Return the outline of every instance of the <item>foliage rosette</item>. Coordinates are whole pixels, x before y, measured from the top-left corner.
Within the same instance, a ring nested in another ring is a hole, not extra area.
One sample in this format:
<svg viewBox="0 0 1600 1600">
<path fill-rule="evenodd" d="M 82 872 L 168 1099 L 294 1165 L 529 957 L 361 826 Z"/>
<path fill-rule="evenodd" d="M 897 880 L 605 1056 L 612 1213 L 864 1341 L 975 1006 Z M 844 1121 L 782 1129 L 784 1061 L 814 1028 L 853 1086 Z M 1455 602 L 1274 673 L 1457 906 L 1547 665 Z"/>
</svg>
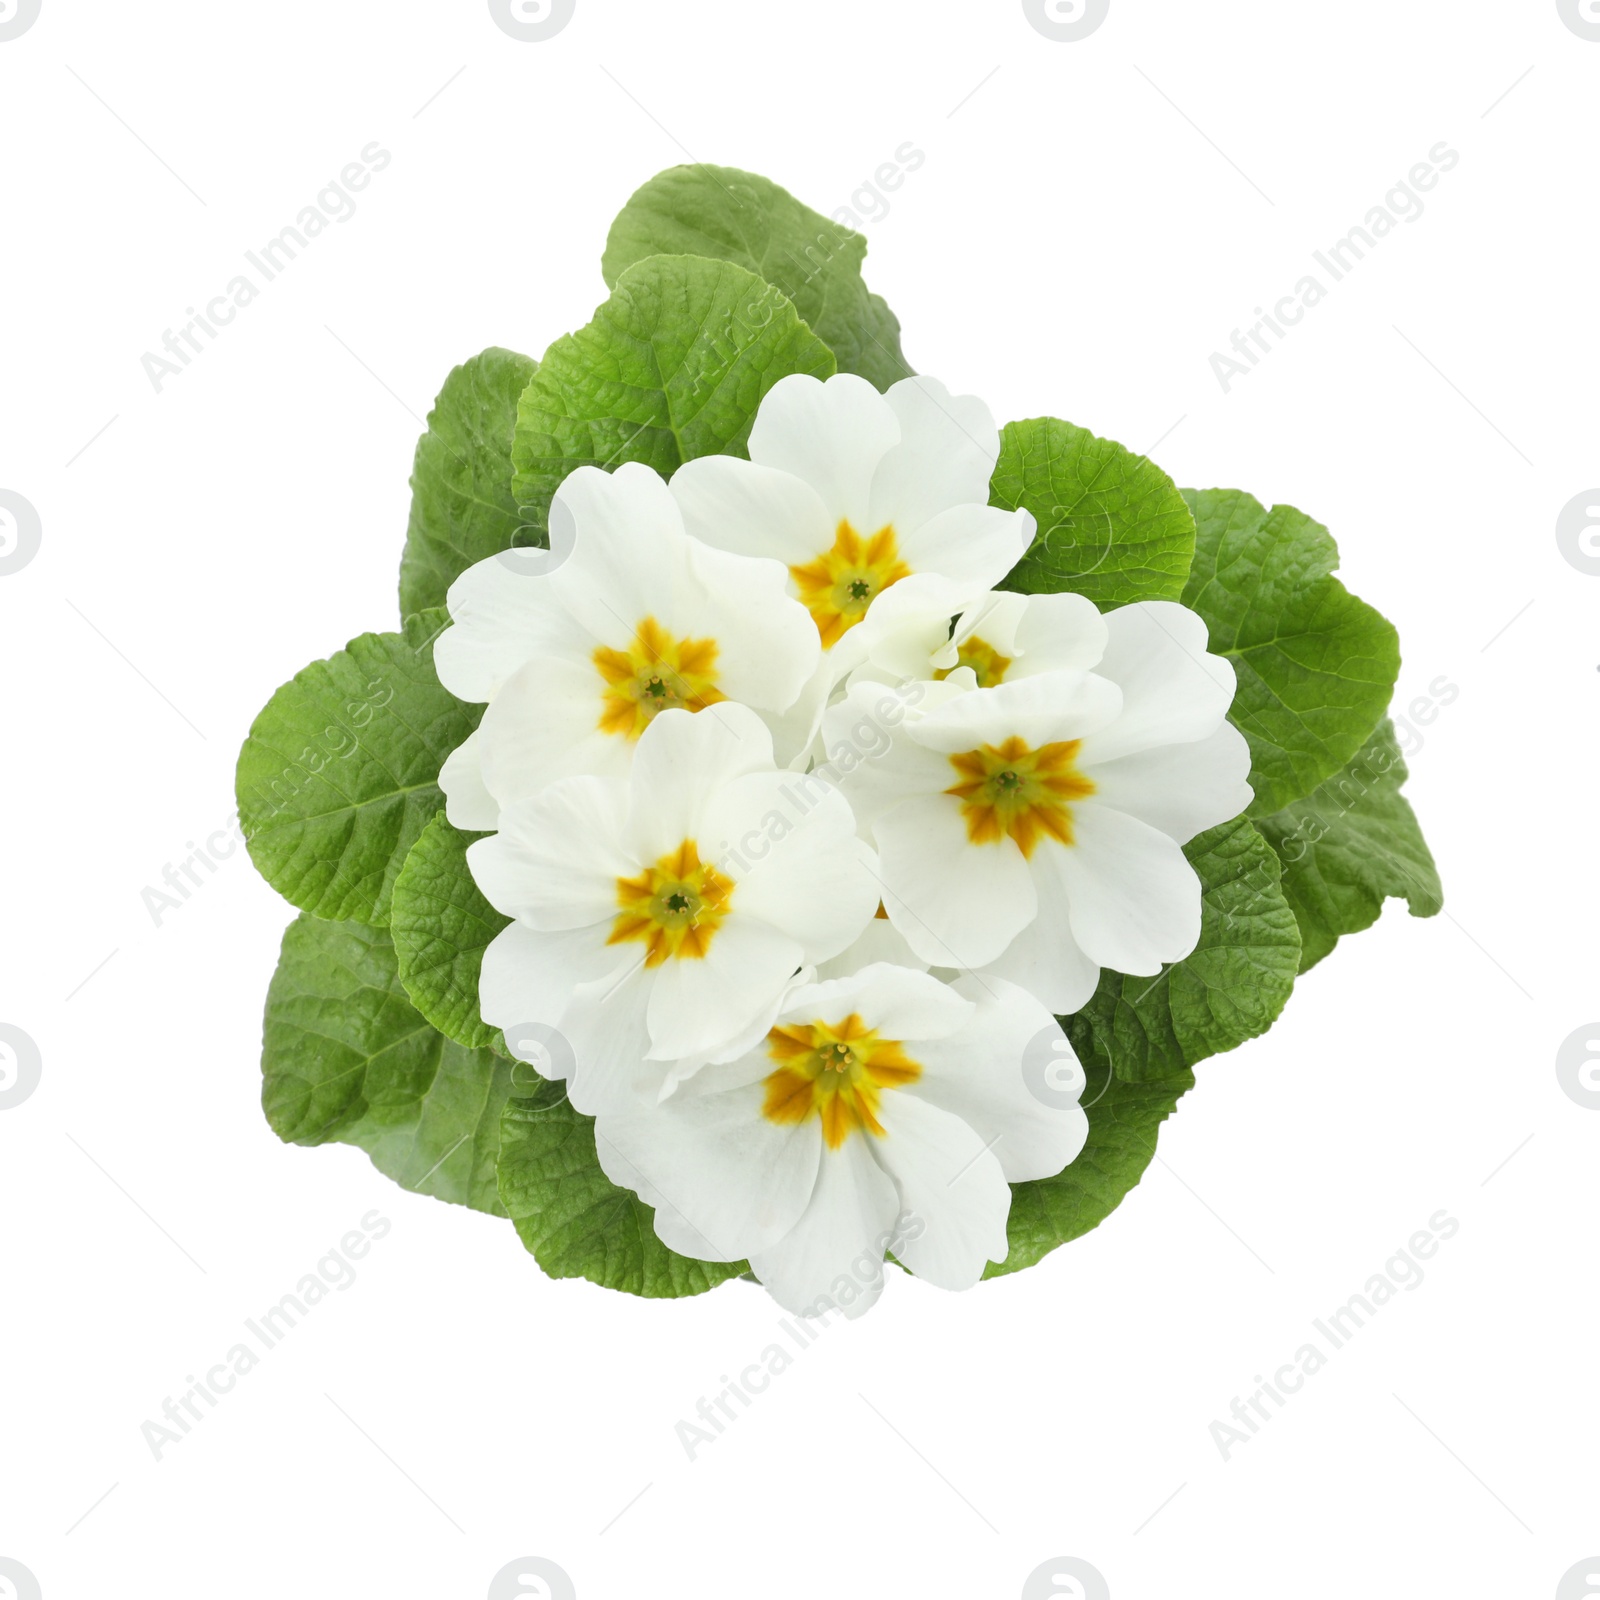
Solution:
<svg viewBox="0 0 1600 1600">
<path fill-rule="evenodd" d="M 1305 512 L 1228 489 L 1182 490 L 1150 459 L 1059 417 L 996 424 L 987 404 L 910 369 L 894 314 L 863 278 L 866 241 L 757 175 L 699 165 L 664 171 L 633 194 L 604 242 L 605 301 L 538 359 L 491 347 L 449 373 L 416 450 L 395 630 L 362 634 L 284 683 L 253 723 L 237 765 L 240 818 L 257 868 L 296 910 L 266 999 L 261 1098 L 269 1127 L 287 1143 L 353 1143 L 402 1187 L 501 1218 L 548 1275 L 669 1299 L 750 1277 L 795 1315 L 859 1317 L 884 1293 L 887 1265 L 951 1291 L 1023 1269 L 1105 1221 L 1137 1184 L 1200 1064 L 1266 1032 L 1303 974 L 1398 897 L 1422 917 L 1443 903 L 1387 713 L 1400 663 L 1394 626 L 1339 581 L 1333 535 Z"/>
</svg>

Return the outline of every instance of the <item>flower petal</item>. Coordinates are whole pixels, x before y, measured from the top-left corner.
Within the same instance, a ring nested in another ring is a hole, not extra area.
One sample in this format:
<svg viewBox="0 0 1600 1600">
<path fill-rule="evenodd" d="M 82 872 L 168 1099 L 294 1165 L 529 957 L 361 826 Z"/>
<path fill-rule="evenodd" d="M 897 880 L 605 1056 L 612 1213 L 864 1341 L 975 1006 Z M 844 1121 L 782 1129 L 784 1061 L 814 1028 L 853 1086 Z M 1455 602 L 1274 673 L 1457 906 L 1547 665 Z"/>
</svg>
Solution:
<svg viewBox="0 0 1600 1600">
<path fill-rule="evenodd" d="M 451 825 L 464 831 L 489 831 L 497 828 L 500 808 L 484 782 L 480 731 L 475 731 L 445 759 L 439 775 L 439 785 L 446 798 L 446 816 Z"/>
<path fill-rule="evenodd" d="M 822 502 L 831 528 L 848 519 L 862 535 L 878 531 L 869 525 L 872 480 L 881 459 L 900 439 L 900 427 L 893 408 L 868 381 L 850 374 L 838 374 L 823 382 L 802 373 L 780 378 L 762 400 L 750 434 L 748 449 L 751 461 L 792 474 L 810 486 Z"/>
<path fill-rule="evenodd" d="M 1074 846 L 1062 847 L 1049 842 L 1035 855 L 1036 860 L 1048 850 L 1055 859 L 1074 938 L 1088 956 L 1102 966 L 1130 975 L 1154 976 L 1164 963 L 1180 960 L 1194 949 L 1200 934 L 1201 885 L 1179 846 L 1167 835 L 1141 821 L 1091 800 L 1074 805 Z"/>
<path fill-rule="evenodd" d="M 1123 711 L 1115 723 L 1091 735 L 1079 757 L 1082 764 L 1098 764 L 1161 744 L 1194 742 L 1211 734 L 1223 719 L 1233 699 L 1236 685 L 1235 669 L 1227 659 L 1207 653 L 1207 624 L 1194 612 L 1176 603 L 1155 601 L 1134 603 L 1106 614 L 1107 648 L 1095 671 L 1122 687 Z"/>
<path fill-rule="evenodd" d="M 673 475 L 669 487 L 679 506 L 687 533 L 705 544 L 746 556 L 773 558 L 787 566 L 804 565 L 832 547 L 837 527 L 814 488 L 791 473 L 726 455 L 708 455 L 684 463 Z"/>
<path fill-rule="evenodd" d="M 1091 767 L 1085 774 L 1095 783 L 1098 802 L 1145 822 L 1183 844 L 1200 832 L 1242 814 L 1254 796 L 1248 780 L 1252 760 L 1247 740 L 1231 723 L 1223 721 L 1210 736 L 1191 743 L 1159 746 Z"/>
<path fill-rule="evenodd" d="M 849 976 L 874 963 L 886 963 L 924 972 L 928 965 L 916 955 L 902 933 L 890 922 L 886 915 L 874 915 L 857 940 L 838 955 L 816 965 L 816 976 L 818 983 Z"/>
<path fill-rule="evenodd" d="M 884 397 L 900 424 L 900 440 L 882 456 L 872 482 L 870 524 L 873 529 L 892 524 L 902 538 L 953 506 L 988 502 L 990 481 L 999 452 L 999 433 L 987 404 L 973 395 L 953 396 L 939 380 L 916 375 L 891 385 Z"/>
<path fill-rule="evenodd" d="M 1085 1077 L 1068 1040 L 1051 1013 L 1028 993 L 994 977 L 963 976 L 950 987 L 975 1005 L 971 1020 L 955 1035 L 923 1042 L 915 1052 L 924 1072 L 906 1091 L 961 1119 L 993 1153 L 1008 1183 L 1056 1176 L 1076 1157 L 1086 1142 L 1088 1123 L 1079 1103 Z"/>
<path fill-rule="evenodd" d="M 1014 735 L 1035 748 L 1048 743 L 1080 739 L 1114 721 L 1121 707 L 1121 693 L 1117 686 L 1099 675 L 1083 672 L 1053 672 L 955 696 L 907 724 L 908 736 L 922 747 L 949 755 L 969 751 L 985 744 L 998 745 Z"/>
<path fill-rule="evenodd" d="M 888 963 L 873 963 L 845 976 L 806 985 L 792 991 L 779 1015 L 780 1023 L 836 1022 L 855 1012 L 867 1027 L 889 1040 L 912 1041 L 947 1038 L 967 1028 L 975 1012 L 973 1002 L 925 972 Z"/>
<path fill-rule="evenodd" d="M 814 1193 L 822 1144 L 818 1124 L 778 1125 L 763 1116 L 764 1087 L 760 1081 L 734 1090 L 700 1093 L 693 1081 L 657 1106 L 631 1113 L 602 1115 L 595 1124 L 596 1153 L 606 1175 L 656 1209 L 655 1230 L 666 1246 L 701 1260 L 735 1261 L 774 1247 L 795 1225 Z"/>
<path fill-rule="evenodd" d="M 795 1226 L 772 1248 L 749 1255 L 752 1272 L 787 1311 L 802 1314 L 824 1314 L 838 1309 L 851 1320 L 869 1309 L 883 1289 L 883 1253 L 895 1240 L 899 1201 L 895 1183 L 875 1161 L 863 1137 L 851 1137 L 837 1150 L 823 1152 L 810 1201 Z"/>
<path fill-rule="evenodd" d="M 958 1291 L 976 1285 L 989 1261 L 1004 1261 L 1009 1248 L 1006 1225 L 1012 1195 L 998 1160 L 975 1130 L 957 1116 L 913 1094 L 897 1093 L 883 1095 L 878 1114 L 887 1134 L 874 1152 L 894 1178 L 903 1211 L 910 1219 L 896 1256 L 913 1274 L 938 1287 Z"/>
<path fill-rule="evenodd" d="M 648 1016 L 651 1060 L 670 1063 L 680 1058 L 709 1056 L 759 1020 L 775 1015 L 790 978 L 802 963 L 802 946 L 786 931 L 735 911 L 719 926 L 701 957 L 674 957 L 653 970 Z"/>
<path fill-rule="evenodd" d="M 962 968 L 980 967 L 992 960 L 1034 919 L 1038 902 L 1028 863 L 1008 835 L 993 843 L 971 844 L 958 800 L 943 793 L 912 798 L 890 809 L 876 824 L 885 909 L 918 956 L 932 965 Z"/>
<path fill-rule="evenodd" d="M 1082 951 L 1072 934 L 1067 893 L 1059 872 L 1064 849 L 1052 841 L 1043 841 L 1029 862 L 1038 898 L 1038 914 L 1033 923 L 1007 946 L 1000 956 L 981 969 L 979 976 L 1002 980 L 1021 988 L 1056 1015 L 1068 1015 L 1082 1008 L 1093 995 L 1100 979 L 1100 966 Z"/>
<path fill-rule="evenodd" d="M 939 574 L 968 589 L 969 602 L 1000 582 L 1026 553 L 1037 530 L 1032 514 L 1022 509 L 1010 511 L 981 504 L 952 506 L 897 540 L 902 558 L 916 574 Z"/>
<path fill-rule="evenodd" d="M 549 576 L 531 573 L 503 560 L 497 555 L 474 564 L 456 578 L 446 597 L 453 624 L 438 636 L 433 647 L 434 668 L 441 684 L 456 697 L 473 703 L 490 701 L 501 685 L 531 657 L 542 652 L 567 653 L 585 647 L 586 635 L 571 621 Z"/>
<path fill-rule="evenodd" d="M 1109 637 L 1107 622 L 1092 602 L 1080 595 L 1064 592 L 1027 596 L 1010 643 L 1016 658 L 1007 674 L 1007 681 L 1051 671 L 1095 669 L 1103 657 Z M 989 635 L 981 622 L 973 629 L 987 639 Z"/>
<path fill-rule="evenodd" d="M 487 709 L 479 729 L 484 781 L 503 808 L 535 795 L 552 781 L 581 774 L 623 778 L 631 766 L 632 746 L 626 738 L 601 730 L 603 679 L 587 661 L 538 655 L 530 659 L 504 682 Z"/>
</svg>

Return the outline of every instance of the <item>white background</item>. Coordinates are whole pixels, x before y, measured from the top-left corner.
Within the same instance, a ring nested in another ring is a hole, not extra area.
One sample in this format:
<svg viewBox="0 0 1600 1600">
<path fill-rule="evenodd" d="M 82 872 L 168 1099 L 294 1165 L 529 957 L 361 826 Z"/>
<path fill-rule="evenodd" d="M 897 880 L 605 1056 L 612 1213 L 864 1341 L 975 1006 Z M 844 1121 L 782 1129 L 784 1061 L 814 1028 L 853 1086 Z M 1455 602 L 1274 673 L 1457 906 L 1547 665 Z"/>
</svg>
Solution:
<svg viewBox="0 0 1600 1600">
<path fill-rule="evenodd" d="M 558 1561 L 582 1596 L 1014 1595 L 1047 1557 L 1092 1561 L 1116 1597 L 1553 1596 L 1564 1571 L 1598 1551 L 1594 1111 L 1562 1094 L 1553 1064 L 1561 1040 L 1594 1018 L 1596 579 L 1561 559 L 1558 511 L 1600 478 L 1595 390 L 1596 112 L 1600 57 L 1545 1 L 1285 6 L 1281 0 L 1112 0 L 1110 20 L 1082 43 L 1043 38 L 1016 3 L 754 7 L 740 0 L 586 0 L 552 41 L 514 42 L 479 4 L 44 4 L 38 23 L 0 49 L 4 213 L 0 482 L 38 507 L 43 549 L 0 585 L 0 680 L 5 716 L 0 1018 L 38 1041 L 42 1086 L 0 1119 L 0 1554 L 26 1564 L 49 1600 L 81 1596 L 479 1596 L 513 1557 Z M 749 1284 L 662 1304 L 544 1278 L 507 1224 L 400 1192 L 352 1149 L 280 1146 L 258 1109 L 260 1008 L 288 910 L 239 854 L 157 928 L 140 892 L 231 816 L 233 758 L 252 716 L 280 682 L 362 630 L 389 628 L 418 424 L 449 367 L 492 342 L 536 355 L 604 298 L 597 263 L 609 221 L 638 182 L 689 158 L 753 168 L 828 212 L 909 140 L 927 157 L 870 225 L 869 281 L 901 316 L 910 361 L 1010 418 L 1055 413 L 1154 454 L 1178 480 L 1291 501 L 1332 527 L 1348 584 L 1400 625 L 1403 705 L 1442 678 L 1459 692 L 1411 737 L 1414 799 L 1446 882 L 1447 915 L 1416 922 L 1397 906 L 1303 981 L 1271 1035 L 1203 1065 L 1145 1180 L 1107 1224 L 1029 1272 L 953 1297 L 898 1278 L 865 1322 L 831 1329 L 692 1463 L 673 1427 L 776 1338 L 776 1307 Z M 327 1301 L 158 1464 L 139 1430 L 374 1206 L 393 1222 L 351 1288 Z M 139 363 L 373 139 L 393 154 L 348 221 L 331 227 L 159 395 Z M 1225 396 L 1207 362 L 1443 139 L 1460 164 L 1269 358 Z M 1207 1431 L 1443 1207 L 1461 1224 L 1426 1270 L 1226 1463 Z"/>
</svg>

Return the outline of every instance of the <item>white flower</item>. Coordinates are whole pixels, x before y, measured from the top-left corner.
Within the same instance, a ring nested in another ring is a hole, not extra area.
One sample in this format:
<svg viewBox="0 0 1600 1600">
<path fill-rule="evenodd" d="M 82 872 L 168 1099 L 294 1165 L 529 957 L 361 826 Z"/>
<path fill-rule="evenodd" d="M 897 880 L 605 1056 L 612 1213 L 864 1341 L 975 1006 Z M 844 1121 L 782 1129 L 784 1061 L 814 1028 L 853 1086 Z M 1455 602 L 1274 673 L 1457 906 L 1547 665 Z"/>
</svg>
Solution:
<svg viewBox="0 0 1600 1600">
<path fill-rule="evenodd" d="M 798 970 L 834 956 L 858 937 L 879 903 L 879 889 L 870 850 L 858 839 L 850 809 L 837 790 L 811 779 L 798 803 L 789 787 L 798 780 L 774 767 L 770 733 L 755 712 L 732 702 L 694 713 L 671 709 L 655 717 L 641 735 L 626 779 L 583 776 L 561 779 L 501 811 L 499 833 L 468 848 L 468 865 L 486 898 L 513 921 L 485 951 L 479 992 L 484 1020 L 511 1031 L 530 1025 L 558 1030 L 574 1052 L 569 1097 L 585 1113 L 640 1095 L 652 1098 L 719 1052 L 742 1051 L 764 1033 Z"/>
<path fill-rule="evenodd" d="M 692 536 L 727 551 L 778 559 L 789 570 L 790 590 L 809 609 L 826 656 L 816 680 L 790 715 L 798 736 L 807 744 L 830 687 L 862 657 L 879 618 L 879 596 L 894 594 L 893 612 L 947 619 L 996 584 L 1025 553 L 1036 529 L 1032 514 L 989 506 L 989 483 L 999 451 L 999 432 L 982 400 L 952 394 L 930 377 L 906 378 L 882 394 L 860 377 L 842 373 L 824 382 L 799 374 L 783 378 L 764 396 L 750 432 L 748 461 L 718 454 L 688 461 L 674 474 L 670 486 Z"/>
<path fill-rule="evenodd" d="M 435 643 L 434 658 L 441 683 L 460 699 L 490 703 L 480 728 L 447 762 L 441 776 L 450 822 L 469 830 L 493 829 L 500 807 L 533 793 L 550 780 L 576 774 L 622 775 L 646 726 L 662 709 L 703 707 L 734 699 L 774 718 L 791 705 L 813 674 L 820 656 L 816 632 L 802 607 L 787 594 L 788 576 L 778 562 L 734 555 L 689 538 L 667 484 L 647 466 L 627 463 L 612 473 L 581 466 L 562 482 L 552 508 L 552 527 L 571 534 L 571 554 L 541 573 L 539 552 L 507 551 L 471 566 L 453 583 L 447 599 L 454 623 Z"/>
<path fill-rule="evenodd" d="M 864 1312 L 881 1292 L 885 1251 L 930 1284 L 966 1289 L 1007 1252 L 1008 1183 L 1057 1174 L 1080 1152 L 1086 1137 L 1081 1070 L 1050 1015 L 1030 997 L 1002 981 L 965 978 L 952 985 L 902 967 L 876 963 L 852 975 L 792 991 L 768 1036 L 739 1059 L 704 1068 L 661 1103 L 597 1117 L 596 1148 L 607 1175 L 656 1207 L 655 1230 L 669 1247 L 704 1260 L 748 1260 L 754 1273 L 786 1310 Z"/>
<path fill-rule="evenodd" d="M 1232 664 L 1208 653 L 1205 623 L 1195 613 L 1170 602 L 1135 603 L 1103 617 L 1104 653 L 1087 660 L 1099 634 L 1078 603 L 1053 596 L 1028 598 L 1020 613 L 1010 597 L 995 597 L 993 640 L 966 629 L 964 667 L 942 682 L 918 686 L 916 704 L 889 730 L 887 754 L 836 768 L 865 835 L 878 846 L 887 915 L 921 959 L 936 967 L 984 970 L 1022 985 L 1058 1014 L 1075 1010 L 1092 995 L 1100 968 L 1150 976 L 1193 950 L 1200 932 L 1200 883 L 1179 847 L 1198 832 L 1235 816 L 1250 802 L 1248 745 L 1225 717 L 1236 687 Z M 823 739 L 830 752 L 851 743 L 850 727 L 887 693 L 882 684 L 862 682 L 827 714 Z M 1058 633 L 1034 627 L 1036 617 L 1067 623 Z M 980 654 L 988 687 L 972 687 Z"/>
</svg>

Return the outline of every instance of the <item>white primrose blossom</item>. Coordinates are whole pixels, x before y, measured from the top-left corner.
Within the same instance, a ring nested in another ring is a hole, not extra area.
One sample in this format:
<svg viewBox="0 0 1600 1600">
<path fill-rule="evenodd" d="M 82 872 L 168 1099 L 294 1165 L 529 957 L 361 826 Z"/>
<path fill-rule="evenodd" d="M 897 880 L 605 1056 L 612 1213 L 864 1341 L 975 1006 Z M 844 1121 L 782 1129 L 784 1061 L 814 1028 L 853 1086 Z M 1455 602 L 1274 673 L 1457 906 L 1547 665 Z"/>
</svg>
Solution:
<svg viewBox="0 0 1600 1600">
<path fill-rule="evenodd" d="M 1010 1183 L 1056 1174 L 1080 1153 L 1088 1122 L 1078 1103 L 1083 1078 L 1067 1041 L 1043 1006 L 1003 981 L 966 979 L 949 986 L 924 973 L 875 962 L 852 975 L 794 989 L 765 1038 L 737 1059 L 703 1069 L 657 1106 L 601 1113 L 596 1122 L 596 1148 L 606 1174 L 656 1207 L 656 1232 L 672 1249 L 710 1261 L 748 1260 L 754 1273 L 786 1310 L 859 1316 L 878 1299 L 886 1250 L 921 1279 L 953 1291 L 974 1286 L 988 1263 L 1006 1258 Z"/>
<path fill-rule="evenodd" d="M 545 570 L 511 552 L 473 566 L 450 588 L 451 625 L 434 648 L 441 682 L 486 714 L 440 775 L 454 825 L 493 834 L 467 849 L 478 888 L 511 922 L 484 953 L 480 1014 L 550 1071 L 541 1043 L 555 1029 L 568 1047 L 554 1060 L 574 1107 L 592 1116 L 602 1169 L 653 1207 L 661 1242 L 703 1261 L 744 1261 L 786 1309 L 859 1315 L 879 1296 L 887 1254 L 936 1287 L 967 1288 L 1006 1254 L 1010 1183 L 1059 1174 L 1085 1144 L 1081 1070 L 1055 1018 L 1085 1004 L 1102 968 L 1148 976 L 1193 950 L 1200 932 L 1200 884 L 1181 846 L 1249 804 L 1249 747 L 1226 719 L 1236 682 L 1195 612 L 1161 601 L 1101 613 L 1080 595 L 997 592 L 1035 533 L 1032 516 L 987 505 L 999 437 L 985 405 L 919 377 L 880 393 L 858 377 L 784 377 L 761 401 L 745 460 L 716 455 L 686 462 L 667 483 L 647 467 L 577 468 L 555 494 Z"/>
</svg>

